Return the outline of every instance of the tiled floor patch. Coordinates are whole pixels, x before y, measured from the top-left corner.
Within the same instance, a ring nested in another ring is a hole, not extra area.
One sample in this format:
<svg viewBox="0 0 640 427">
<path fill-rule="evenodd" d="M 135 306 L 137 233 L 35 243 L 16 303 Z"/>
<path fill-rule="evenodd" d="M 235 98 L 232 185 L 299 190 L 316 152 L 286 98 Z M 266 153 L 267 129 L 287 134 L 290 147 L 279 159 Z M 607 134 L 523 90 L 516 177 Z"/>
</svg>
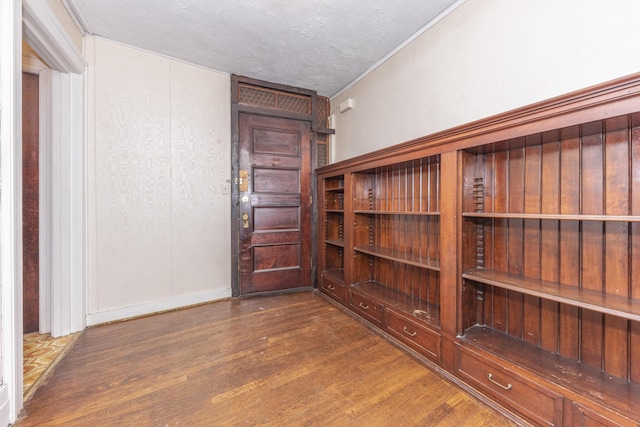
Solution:
<svg viewBox="0 0 640 427">
<path fill-rule="evenodd" d="M 24 366 L 23 391 L 25 400 L 35 391 L 37 384 L 45 378 L 48 371 L 53 367 L 60 356 L 63 355 L 68 346 L 77 338 L 78 334 L 69 335 L 57 338 L 53 338 L 48 334 L 30 333 L 24 335 L 23 346 L 24 355 L 23 356 Z"/>
</svg>

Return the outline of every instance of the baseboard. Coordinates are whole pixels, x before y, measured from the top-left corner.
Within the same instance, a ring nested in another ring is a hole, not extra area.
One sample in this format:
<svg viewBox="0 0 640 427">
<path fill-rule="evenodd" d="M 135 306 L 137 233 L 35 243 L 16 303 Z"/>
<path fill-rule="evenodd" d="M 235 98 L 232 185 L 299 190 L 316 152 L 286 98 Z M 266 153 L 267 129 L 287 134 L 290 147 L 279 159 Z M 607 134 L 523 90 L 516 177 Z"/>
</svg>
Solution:
<svg viewBox="0 0 640 427">
<path fill-rule="evenodd" d="M 227 288 L 218 290 L 195 294 L 187 295 L 171 299 L 106 311 L 87 315 L 86 322 L 86 326 L 92 326 L 155 313 L 203 303 L 210 302 L 231 297 L 231 288 Z"/>
</svg>

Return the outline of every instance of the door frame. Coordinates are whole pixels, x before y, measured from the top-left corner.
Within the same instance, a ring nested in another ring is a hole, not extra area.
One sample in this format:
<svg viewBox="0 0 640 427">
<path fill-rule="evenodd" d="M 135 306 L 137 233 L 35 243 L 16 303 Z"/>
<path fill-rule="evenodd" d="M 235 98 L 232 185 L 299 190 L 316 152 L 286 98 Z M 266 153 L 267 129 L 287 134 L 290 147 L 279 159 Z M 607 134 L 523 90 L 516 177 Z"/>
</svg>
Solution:
<svg viewBox="0 0 640 427">
<path fill-rule="evenodd" d="M 41 172 L 40 201 L 45 210 L 40 217 L 43 241 L 40 246 L 41 254 L 41 283 L 46 295 L 42 304 L 49 313 L 41 326 L 41 332 L 50 332 L 54 337 L 66 335 L 84 329 L 85 323 L 84 319 L 85 266 L 85 165 L 84 130 L 85 126 L 84 101 L 84 77 L 86 73 L 86 62 L 46 3 L 35 0 L 23 0 L 24 38 L 50 67 L 41 86 L 41 116 L 44 127 L 41 134 Z"/>
<path fill-rule="evenodd" d="M 310 90 L 284 85 L 232 74 L 231 79 L 231 135 L 232 139 L 231 156 L 231 245 L 231 283 L 232 297 L 240 297 L 240 234 L 241 230 L 239 189 L 237 183 L 240 157 L 239 130 L 239 114 L 242 113 L 306 121 L 310 122 L 310 156 L 311 166 L 310 175 L 312 201 L 311 206 L 311 252 L 312 264 L 310 273 L 312 288 L 317 288 L 316 268 L 317 262 L 317 246 L 316 242 L 317 228 L 317 210 L 315 206 L 317 198 L 317 182 L 315 171 L 317 164 L 316 134 L 317 128 L 317 92 Z M 240 103 L 239 94 L 239 87 L 240 83 L 263 89 L 300 95 L 309 96 L 311 100 L 311 114 L 303 114 L 276 108 Z"/>
<path fill-rule="evenodd" d="M 84 329 L 85 291 L 85 200 L 84 193 L 85 171 L 84 129 L 85 125 L 84 102 L 84 79 L 86 63 L 47 3 L 37 0 L 0 0 L 2 24 L 0 28 L 0 72 L 2 119 L 1 133 L 2 147 L 2 215 L 0 219 L 0 235 L 2 251 L 2 284 L 0 292 L 2 301 L 1 341 L 2 373 L 3 380 L 0 386 L 0 426 L 15 421 L 23 405 L 22 294 L 22 175 L 21 101 L 22 45 L 23 37 L 51 68 L 47 103 L 50 107 L 50 127 L 46 134 L 50 137 L 50 189 L 51 213 L 49 217 L 50 243 L 46 248 L 51 264 L 50 284 L 51 332 L 55 337 Z"/>
</svg>

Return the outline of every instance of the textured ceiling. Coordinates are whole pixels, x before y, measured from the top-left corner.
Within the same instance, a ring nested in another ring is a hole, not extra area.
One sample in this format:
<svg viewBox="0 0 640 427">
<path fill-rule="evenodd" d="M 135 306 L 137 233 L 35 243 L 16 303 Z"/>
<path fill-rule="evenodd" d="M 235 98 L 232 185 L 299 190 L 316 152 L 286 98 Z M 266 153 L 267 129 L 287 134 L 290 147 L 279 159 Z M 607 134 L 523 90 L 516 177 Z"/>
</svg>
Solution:
<svg viewBox="0 0 640 427">
<path fill-rule="evenodd" d="M 314 90 L 321 95 L 330 96 L 342 89 L 456 2 L 456 0 L 146 0 L 66 0 L 80 22 L 88 33 L 221 71 Z"/>
</svg>

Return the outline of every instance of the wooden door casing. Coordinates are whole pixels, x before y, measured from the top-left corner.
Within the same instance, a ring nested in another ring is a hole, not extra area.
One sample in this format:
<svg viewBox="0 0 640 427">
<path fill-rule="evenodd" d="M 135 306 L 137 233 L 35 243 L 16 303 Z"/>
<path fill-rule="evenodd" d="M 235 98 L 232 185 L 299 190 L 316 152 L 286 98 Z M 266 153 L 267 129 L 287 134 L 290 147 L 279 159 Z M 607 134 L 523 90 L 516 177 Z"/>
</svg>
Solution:
<svg viewBox="0 0 640 427">
<path fill-rule="evenodd" d="M 239 169 L 246 172 L 249 181 L 239 185 L 240 225 L 240 277 L 239 290 L 241 295 L 307 287 L 311 286 L 311 165 L 310 157 L 311 126 L 308 121 L 243 113 L 239 113 Z"/>
</svg>

